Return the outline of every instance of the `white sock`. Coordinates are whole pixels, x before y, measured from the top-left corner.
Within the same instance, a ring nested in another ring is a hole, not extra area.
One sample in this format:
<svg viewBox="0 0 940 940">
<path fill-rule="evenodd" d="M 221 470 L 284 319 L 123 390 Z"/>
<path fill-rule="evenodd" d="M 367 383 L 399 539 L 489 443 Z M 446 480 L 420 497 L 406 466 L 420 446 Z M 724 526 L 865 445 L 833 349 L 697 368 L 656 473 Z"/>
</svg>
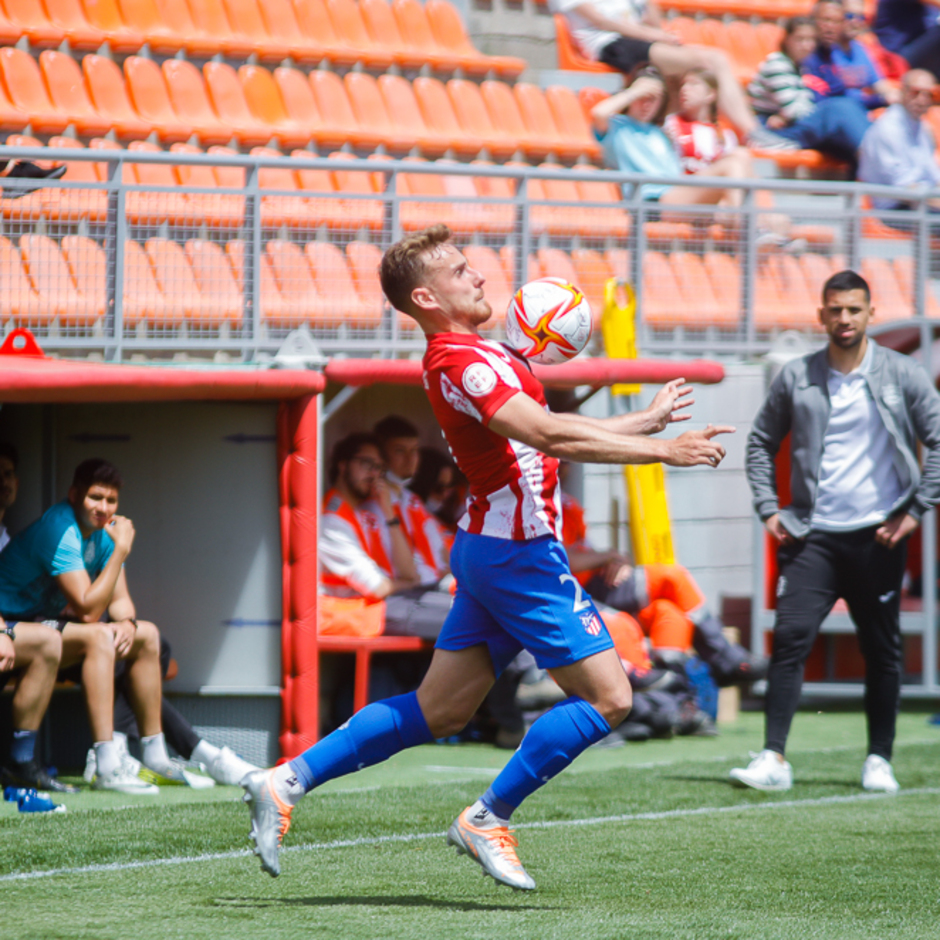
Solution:
<svg viewBox="0 0 940 940">
<path fill-rule="evenodd" d="M 111 741 L 94 742 L 94 747 L 96 758 L 97 774 L 102 777 L 107 776 L 115 772 L 120 767 L 120 755 L 119 748 L 112 739 Z"/>
<path fill-rule="evenodd" d="M 295 806 L 306 793 L 296 774 L 288 762 L 274 769 L 272 777 L 273 786 L 277 796 L 290 806 Z"/>
<path fill-rule="evenodd" d="M 166 747 L 164 735 L 162 732 L 157 734 L 141 738 L 142 756 L 142 761 L 149 769 L 159 772 L 168 767 L 171 762 Z"/>
<path fill-rule="evenodd" d="M 200 740 L 192 752 L 191 759 L 208 766 L 220 755 L 221 751 L 219 748 L 209 743 L 203 739 Z"/>
</svg>

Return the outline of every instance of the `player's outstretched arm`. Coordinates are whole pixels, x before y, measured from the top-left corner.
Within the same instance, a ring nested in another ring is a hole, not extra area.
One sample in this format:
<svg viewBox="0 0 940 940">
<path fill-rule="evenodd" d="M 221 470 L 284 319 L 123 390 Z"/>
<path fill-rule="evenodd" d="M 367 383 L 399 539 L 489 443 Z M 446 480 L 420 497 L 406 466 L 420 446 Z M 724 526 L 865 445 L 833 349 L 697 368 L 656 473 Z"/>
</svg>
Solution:
<svg viewBox="0 0 940 940">
<path fill-rule="evenodd" d="M 568 413 L 559 413 L 558 417 L 592 423 L 618 434 L 653 434 L 662 431 L 671 423 L 689 420 L 691 416 L 686 410 L 694 403 L 694 399 L 688 397 L 692 392 L 692 387 L 684 384 L 685 378 L 679 378 L 664 385 L 657 393 L 650 405 L 641 411 L 600 419 Z"/>
<path fill-rule="evenodd" d="M 735 428 L 728 426 L 711 426 L 701 431 L 691 431 L 669 440 L 613 432 L 596 421 L 580 420 L 575 415 L 559 416 L 545 410 L 533 399 L 524 393 L 517 393 L 496 411 L 488 425 L 490 429 L 506 437 L 529 445 L 550 456 L 580 462 L 620 464 L 629 463 L 638 464 L 660 462 L 675 466 L 718 465 L 725 455 L 725 448 L 713 438 L 720 434 L 732 433 Z"/>
</svg>

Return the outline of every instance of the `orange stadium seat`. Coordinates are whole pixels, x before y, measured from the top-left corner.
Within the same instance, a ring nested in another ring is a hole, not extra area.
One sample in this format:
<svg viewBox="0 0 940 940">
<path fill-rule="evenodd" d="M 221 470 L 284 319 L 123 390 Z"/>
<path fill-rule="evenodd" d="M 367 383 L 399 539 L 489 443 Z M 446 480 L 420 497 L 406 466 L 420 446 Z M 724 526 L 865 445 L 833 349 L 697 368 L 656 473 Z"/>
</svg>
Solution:
<svg viewBox="0 0 940 940">
<path fill-rule="evenodd" d="M 129 97 L 138 115 L 151 124 L 159 139 L 165 143 L 188 140 L 194 132 L 193 127 L 180 121 L 172 107 L 163 73 L 154 61 L 137 56 L 129 56 L 124 62 L 124 70 Z"/>
<path fill-rule="evenodd" d="M 769 255 L 759 260 L 754 292 L 754 320 L 756 328 L 761 331 L 768 331 L 779 329 L 799 328 L 800 320 L 799 312 L 794 309 L 787 287 L 781 287 Z"/>
<path fill-rule="evenodd" d="M 253 116 L 245 98 L 244 92 L 233 67 L 225 63 L 207 62 L 203 68 L 207 91 L 214 110 L 222 122 L 231 127 L 233 134 L 242 146 L 255 146 L 267 144 L 274 135 L 274 129 Z"/>
<path fill-rule="evenodd" d="M 562 136 L 580 149 L 580 153 L 592 160 L 601 159 L 602 149 L 589 125 L 576 95 L 569 87 L 555 85 L 546 89 L 545 98 L 555 120 L 555 124 Z"/>
<path fill-rule="evenodd" d="M 450 137 L 453 149 L 459 154 L 465 156 L 475 156 L 483 147 L 485 143 L 482 139 L 467 132 L 460 124 L 444 84 L 436 78 L 423 76 L 415 79 L 412 86 L 426 125 L 440 135 Z"/>
<path fill-rule="evenodd" d="M 599 205 L 584 206 L 584 227 L 582 231 L 586 235 L 601 238 L 609 237 L 626 238 L 630 230 L 630 217 L 627 211 L 617 205 L 623 197 L 617 184 L 606 181 L 597 181 L 579 181 L 575 184 L 583 203 L 595 203 Z M 593 169 L 591 166 L 578 167 L 579 171 Z"/>
<path fill-rule="evenodd" d="M 518 146 L 529 159 L 542 160 L 553 150 L 553 141 L 549 136 L 531 133 L 527 128 L 517 101 L 513 94 L 512 87 L 502 81 L 486 80 L 480 86 L 480 92 L 494 126 L 516 140 Z"/>
<path fill-rule="evenodd" d="M 48 307 L 40 303 L 40 299 L 24 269 L 19 250 L 6 236 L 0 236 L 0 310 L 4 319 L 12 316 L 19 327 L 32 323 L 45 325 L 50 318 Z"/>
<path fill-rule="evenodd" d="M 723 303 L 715 291 L 704 261 L 699 255 L 690 252 L 680 251 L 672 254 L 671 259 L 672 269 L 681 292 L 686 300 L 689 316 L 685 325 L 689 327 L 702 328 L 712 326 L 722 328 L 735 328 L 739 325 L 740 313 L 738 306 Z"/>
<path fill-rule="evenodd" d="M 20 237 L 20 249 L 24 266 L 40 300 L 40 306 L 48 316 L 57 318 L 61 326 L 89 326 L 104 315 L 104 306 L 95 302 L 96 298 L 84 295 L 77 288 L 58 244 L 46 235 L 29 234 Z"/>
<path fill-rule="evenodd" d="M 727 253 L 711 251 L 705 253 L 703 261 L 715 296 L 722 308 L 727 311 L 729 316 L 733 310 L 736 317 L 740 322 L 741 310 L 741 279 L 740 266 L 737 258 Z"/>
<path fill-rule="evenodd" d="M 269 256 L 263 251 L 259 260 L 260 272 L 260 303 L 262 320 L 274 323 L 287 323 L 301 319 L 304 315 L 298 305 L 285 299 L 281 294 L 274 275 Z M 225 243 L 225 253 L 231 264 L 239 292 L 244 292 L 244 269 L 245 243 L 241 240 L 235 239 Z"/>
<path fill-rule="evenodd" d="M 298 63 L 313 64 L 326 58 L 327 50 L 321 41 L 314 41 L 304 35 L 299 23 L 293 6 L 290 0 L 264 0 L 258 5 L 268 34 L 274 41 L 287 44 L 292 58 Z"/>
<path fill-rule="evenodd" d="M 293 9 L 302 36 L 306 42 L 323 46 L 326 58 L 335 65 L 344 67 L 353 65 L 361 60 L 360 52 L 343 43 L 336 34 L 327 11 L 324 0 L 292 0 Z"/>
<path fill-rule="evenodd" d="M 558 69 L 563 70 L 604 73 L 617 72 L 614 68 L 603 63 L 587 58 L 576 45 L 564 16 L 556 13 L 553 18 L 554 21 Z"/>
<path fill-rule="evenodd" d="M 126 194 L 126 211 L 128 219 L 135 224 L 155 225 L 165 222 L 174 225 L 193 225 L 199 221 L 196 210 L 186 194 L 173 191 L 165 192 L 132 191 Z M 171 165 L 154 163 L 127 163 L 131 176 L 131 181 L 143 186 L 175 189 L 178 184 Z M 161 147 L 148 141 L 135 141 L 129 145 L 128 150 L 140 152 L 161 153 Z"/>
<path fill-rule="evenodd" d="M 516 263 L 516 248 L 512 245 L 504 245 L 498 251 L 499 257 L 508 282 L 512 285 L 517 282 Z M 530 252 L 527 260 L 525 282 L 540 278 L 544 274 L 535 252 Z"/>
<path fill-rule="evenodd" d="M 312 87 L 305 74 L 299 70 L 285 67 L 279 67 L 273 71 L 273 78 L 280 94 L 282 103 L 290 121 L 297 125 L 307 128 L 318 146 L 333 148 L 341 147 L 349 139 L 345 128 L 328 126 L 321 115 Z"/>
<path fill-rule="evenodd" d="M 78 135 L 87 137 L 103 135 L 111 129 L 111 123 L 97 112 L 89 98 L 79 65 L 72 56 L 58 51 L 46 50 L 39 55 L 39 65 L 52 106 L 61 113 L 68 116 Z"/>
<path fill-rule="evenodd" d="M 606 250 L 603 254 L 613 277 L 629 280 L 632 276 L 631 265 L 631 261 L 632 255 L 628 249 L 620 248 L 614 248 Z"/>
<path fill-rule="evenodd" d="M 44 213 L 52 220 L 77 222 L 83 219 L 93 222 L 103 222 L 107 215 L 107 196 L 103 190 L 87 189 L 58 189 L 47 187 L 40 190 L 38 194 L 44 207 Z M 90 161 L 74 161 L 66 163 L 67 168 L 62 180 L 70 182 L 81 182 L 94 183 L 103 181 L 97 175 L 95 165 Z M 49 148 L 65 148 L 84 149 L 84 145 L 72 138 L 54 137 L 49 140 Z"/>
<path fill-rule="evenodd" d="M 829 277 L 842 268 L 833 267 L 835 258 L 814 252 L 804 252 L 799 259 L 808 288 L 813 295 L 818 298 L 821 291 L 822 286 Z"/>
<path fill-rule="evenodd" d="M 233 137 L 233 127 L 222 122 L 211 104 L 202 73 L 190 62 L 177 59 L 163 61 L 161 68 L 166 81 L 169 98 L 175 112 L 181 120 L 193 126 L 196 135 L 203 145 L 220 144 L 228 143 Z"/>
<path fill-rule="evenodd" d="M 216 242 L 203 239 L 189 239 L 185 245 L 185 255 L 190 265 L 202 298 L 202 308 L 205 314 L 208 308 L 210 317 L 214 320 L 238 324 L 242 321 L 244 302 L 243 294 L 235 278 L 231 263 L 221 246 Z"/>
<path fill-rule="evenodd" d="M 103 32 L 112 51 L 116 53 L 131 53 L 140 50 L 146 40 L 142 33 L 125 25 L 117 5 L 117 0 L 82 0 L 82 5 L 89 23 Z"/>
<path fill-rule="evenodd" d="M 366 72 L 348 72 L 343 80 L 355 118 L 361 127 L 367 127 L 382 135 L 384 145 L 388 151 L 396 153 L 406 153 L 417 145 L 417 137 L 399 127 L 390 115 L 376 80 Z"/>
<path fill-rule="evenodd" d="M 599 324 L 604 305 L 605 294 L 607 281 L 615 276 L 603 254 L 598 250 L 577 248 L 571 251 L 571 260 L 576 273 L 575 284 L 581 289 L 591 306 L 595 325 Z"/>
<path fill-rule="evenodd" d="M 871 300 L 878 320 L 886 321 L 909 318 L 914 315 L 910 299 L 904 296 L 891 261 L 884 258 L 866 257 L 861 260 L 860 272 L 871 288 Z"/>
<path fill-rule="evenodd" d="M 643 283 L 642 302 L 639 309 L 644 323 L 655 328 L 665 328 L 688 324 L 691 318 L 686 301 L 676 280 L 674 271 L 667 255 L 657 251 L 647 251 L 643 258 Z"/>
<path fill-rule="evenodd" d="M 342 79 L 335 73 L 322 70 L 313 70 L 308 77 L 320 113 L 326 125 L 344 134 L 346 142 L 358 149 L 373 150 L 382 143 L 382 136 L 368 127 L 362 127 L 356 119 Z"/>
<path fill-rule="evenodd" d="M 57 109 L 49 99 L 37 62 L 27 52 L 11 47 L 0 48 L 0 76 L 13 106 L 29 115 L 29 122 L 35 134 L 60 134 L 70 123 L 69 116 Z"/>
<path fill-rule="evenodd" d="M 266 242 L 265 251 L 270 259 L 277 283 L 283 297 L 293 305 L 289 313 L 292 324 L 306 322 L 316 326 L 335 326 L 339 323 L 333 315 L 333 311 L 326 303 L 316 287 L 312 272 L 302 249 L 295 243 L 276 239 Z"/>
<path fill-rule="evenodd" d="M 513 295 L 511 282 L 508 278 L 497 253 L 491 247 L 480 245 L 467 245 L 462 250 L 470 266 L 481 273 L 485 280 L 485 295 L 492 308 L 494 320 L 498 324 L 503 322 Z"/>
<path fill-rule="evenodd" d="M 469 220 L 461 214 L 447 198 L 447 192 L 442 175 L 435 173 L 398 173 L 397 178 L 398 193 L 403 196 L 414 197 L 424 197 L 423 201 L 403 201 L 399 207 L 401 227 L 406 231 L 417 231 L 442 221 L 452 227 L 455 232 L 462 233 L 474 230 Z M 408 158 L 412 161 L 425 163 L 424 158 Z"/>
<path fill-rule="evenodd" d="M 291 43 L 270 37 L 257 0 L 223 0 L 228 20 L 236 34 L 251 38 L 254 42 L 254 51 L 262 61 L 274 61 L 279 62 L 291 55 Z"/>
<path fill-rule="evenodd" d="M 554 277 L 563 279 L 574 285 L 578 284 L 577 272 L 568 253 L 561 249 L 555 248 L 539 248 L 536 254 L 545 277 Z"/>
<path fill-rule="evenodd" d="M 478 178 L 454 174 L 443 175 L 444 190 L 447 196 L 457 201 L 453 203 L 454 213 L 465 220 L 462 224 L 466 225 L 470 230 L 483 232 L 489 235 L 509 235 L 513 230 L 515 219 L 513 208 L 488 202 L 481 198 L 482 193 L 477 184 Z M 438 165 L 446 164 L 453 161 L 441 160 Z"/>
<path fill-rule="evenodd" d="M 330 242 L 312 241 L 305 245 L 304 251 L 311 269 L 318 292 L 323 297 L 326 308 L 325 316 L 352 327 L 376 328 L 382 321 L 382 310 L 359 295 L 344 252 L 339 246 Z"/>
<path fill-rule="evenodd" d="M 501 201 L 514 199 L 516 189 L 514 179 L 507 177 L 477 176 L 472 179 L 473 187 L 477 193 L 489 225 L 496 232 L 510 232 L 514 229 L 516 220 L 516 207 L 510 203 Z M 470 164 L 484 166 L 493 166 L 492 161 L 474 160 Z M 490 202 L 486 200 L 500 200 L 500 202 Z"/>
<path fill-rule="evenodd" d="M 108 40 L 104 31 L 92 25 L 88 20 L 79 0 L 42 0 L 46 13 L 53 24 L 63 29 L 71 51 L 93 51 L 98 49 Z"/>
<path fill-rule="evenodd" d="M 245 65 L 238 69 L 238 77 L 249 110 L 253 118 L 270 128 L 281 146 L 287 148 L 304 146 L 311 141 L 311 129 L 291 118 L 286 109 L 277 84 L 269 71 L 261 66 Z"/>
<path fill-rule="evenodd" d="M 360 54 L 360 60 L 366 68 L 384 72 L 393 64 L 394 58 L 383 42 L 377 42 L 371 37 L 357 3 L 353 0 L 325 0 L 327 11 L 335 33 L 340 42 L 349 47 L 357 50 Z"/>
<path fill-rule="evenodd" d="M 913 279 L 914 275 L 914 259 L 910 256 L 899 256 L 894 259 L 893 264 L 898 285 L 902 295 L 911 311 L 914 307 Z M 940 307 L 931 287 L 930 281 L 928 278 L 925 282 L 925 308 L 924 315 L 929 318 L 936 319 L 940 318 Z"/>
<path fill-rule="evenodd" d="M 125 326 L 136 326 L 144 322 L 160 327 L 175 327 L 183 322 L 185 316 L 184 309 L 168 301 L 158 285 L 150 257 L 138 242 L 128 238 L 124 245 L 123 319 Z"/>
<path fill-rule="evenodd" d="M 54 47 L 60 45 L 65 39 L 65 30 L 49 20 L 40 0 L 4 0 L 0 20 L 0 43 L 13 45 L 25 35 L 32 47 Z"/>
<path fill-rule="evenodd" d="M 192 268 L 181 245 L 170 239 L 156 237 L 146 240 L 145 249 L 151 261 L 158 286 L 169 304 L 179 312 L 180 317 L 204 325 L 218 325 L 222 320 L 239 317 L 241 312 L 241 299 L 234 302 L 230 299 L 227 308 L 223 298 L 205 298 L 200 291 Z"/>
<path fill-rule="evenodd" d="M 520 147 L 520 143 L 514 136 L 493 120 L 487 108 L 478 85 L 465 79 L 453 79 L 447 82 L 446 88 L 458 120 L 466 133 L 482 140 L 491 157 L 498 161 L 512 157 Z"/>
<path fill-rule="evenodd" d="M 696 19 L 684 16 L 680 16 L 669 19 L 666 25 L 669 31 L 679 38 L 684 45 L 700 45 L 705 44 L 700 29 L 700 23 Z"/>
<path fill-rule="evenodd" d="M 143 37 L 152 54 L 173 56 L 185 47 L 186 43 L 184 37 L 169 26 L 165 21 L 156 0 L 117 0 L 121 17 L 127 27 L 140 33 Z"/>
<path fill-rule="evenodd" d="M 358 295 L 372 308 L 371 317 L 379 321 L 383 318 L 386 304 L 379 280 L 378 270 L 382 255 L 381 248 L 371 243 L 355 240 L 346 244 L 346 256 Z"/>
<path fill-rule="evenodd" d="M 187 196 L 198 220 L 203 221 L 211 227 L 231 228 L 243 225 L 245 214 L 245 197 L 240 195 L 220 193 L 189 193 Z M 205 165 L 188 165 L 180 164 L 173 167 L 173 173 L 181 186 L 206 189 L 217 189 L 219 184 L 212 167 Z M 170 150 L 177 153 L 196 154 L 204 152 L 199 148 L 187 143 L 176 143 L 171 146 Z"/>
<path fill-rule="evenodd" d="M 311 196 L 302 197 L 317 224 L 325 225 L 334 230 L 349 230 L 357 227 L 355 215 L 350 213 L 349 202 L 337 196 L 325 195 L 321 197 Z M 308 193 L 335 194 L 336 190 L 334 177 L 331 171 L 324 169 L 302 169 L 298 167 L 294 170 L 299 190 Z M 306 150 L 294 150 L 290 156 L 298 158 L 311 158 L 315 156 Z"/>
<path fill-rule="evenodd" d="M 756 25 L 754 30 L 756 42 L 760 48 L 761 60 L 773 52 L 779 51 L 781 46 L 784 35 L 784 28 L 775 22 L 764 22 Z"/>
<path fill-rule="evenodd" d="M 574 161 L 583 153 L 583 148 L 576 142 L 570 141 L 559 131 L 551 109 L 541 88 L 533 84 L 520 82 L 513 86 L 513 92 L 527 129 L 531 135 L 550 140 L 552 145 L 552 150 L 561 160 Z"/>
<path fill-rule="evenodd" d="M 42 200 L 42 189 L 17 197 L 13 195 L 9 197 L 0 199 L 0 213 L 4 218 L 20 220 L 35 220 L 40 218 L 45 212 L 46 203 Z M 43 147 L 42 143 L 38 138 L 20 134 L 9 134 L 4 145 L 12 147 Z M 44 166 L 52 166 L 48 161 L 37 161 Z M 54 185 L 51 190 L 61 192 Z M 0 187 L 0 195 L 2 195 L 2 187 Z"/>
<path fill-rule="evenodd" d="M 526 69 L 528 63 L 523 59 L 513 56 L 487 55 L 477 50 L 471 42 L 460 14 L 449 0 L 427 0 L 425 10 L 432 34 L 439 48 L 459 57 L 462 69 L 468 74 L 483 75 L 492 70 L 504 77 L 515 79 Z"/>
<path fill-rule="evenodd" d="M 104 248 L 88 236 L 69 235 L 62 238 L 61 251 L 79 293 L 87 299 L 95 310 L 100 311 L 100 316 L 104 315 L 108 306 L 107 291 L 108 264 Z"/>
<path fill-rule="evenodd" d="M 194 22 L 187 0 L 155 0 L 158 5 L 158 11 L 168 30 L 182 40 L 182 47 L 188 56 L 199 58 L 208 58 L 222 51 L 219 38 L 205 32 Z"/>
<path fill-rule="evenodd" d="M 428 127 L 411 84 L 400 76 L 386 74 L 379 77 L 377 83 L 390 117 L 403 132 L 414 136 L 417 145 L 424 155 L 430 157 L 441 157 L 452 145 L 451 135 L 436 132 Z"/>
<path fill-rule="evenodd" d="M 147 137 L 154 129 L 151 123 L 139 117 L 132 106 L 120 69 L 113 61 L 98 55 L 90 54 L 82 58 L 82 68 L 89 95 L 96 110 L 109 120 L 116 136 L 121 139 L 142 139 Z"/>
<path fill-rule="evenodd" d="M 20 131 L 25 129 L 29 123 L 30 117 L 28 113 L 20 110 L 12 105 L 5 91 L 0 84 L 0 130 Z"/>
<path fill-rule="evenodd" d="M 115 141 L 105 138 L 94 138 L 89 141 L 88 149 L 99 150 L 112 150 L 123 151 L 123 147 Z M 103 182 L 108 180 L 111 168 L 106 160 L 94 163 L 94 168 L 99 180 Z M 122 180 L 125 184 L 135 182 L 128 163 L 121 165 L 115 163 L 115 171 L 120 165 L 122 174 Z"/>
<path fill-rule="evenodd" d="M 331 173 L 336 190 L 344 194 L 344 203 L 347 208 L 347 225 L 357 228 L 364 227 L 377 230 L 382 228 L 385 214 L 385 206 L 382 200 L 369 197 L 384 190 L 374 187 L 371 180 L 372 174 L 360 171 L 332 170 Z M 334 152 L 329 158 L 348 159 L 350 155 Z"/>
<path fill-rule="evenodd" d="M 244 59 L 256 51 L 256 39 L 235 30 L 229 20 L 222 0 L 188 0 L 189 11 L 194 24 L 202 35 L 214 37 L 219 51 L 227 57 L 235 59 Z"/>
<path fill-rule="evenodd" d="M 427 63 L 427 59 L 421 51 L 412 47 L 401 34 L 398 24 L 387 0 L 360 0 L 359 7 L 372 44 L 380 43 L 384 45 L 399 68 L 410 70 L 418 70 Z"/>
<path fill-rule="evenodd" d="M 273 195 L 261 197 L 261 215 L 262 225 L 267 228 L 277 228 L 282 226 L 314 230 L 319 221 L 308 201 L 295 195 Z M 292 168 L 280 167 L 261 167 L 258 172 L 258 186 L 264 190 L 278 190 L 292 192 L 297 191 L 297 181 Z M 283 155 L 274 149 L 257 147 L 251 149 L 251 155 L 278 158 L 283 160 Z"/>
<path fill-rule="evenodd" d="M 392 0 L 392 11 L 398 25 L 400 33 L 414 50 L 419 50 L 425 55 L 427 63 L 435 70 L 454 72 L 460 66 L 460 56 L 456 56 L 449 50 L 441 48 L 435 38 L 424 6 L 417 0 Z"/>
<path fill-rule="evenodd" d="M 573 180 L 552 180 L 528 179 L 526 193 L 528 198 L 533 204 L 530 210 L 530 224 L 534 233 L 547 232 L 551 235 L 570 237 L 581 233 L 584 216 L 584 211 L 580 206 L 580 195 Z M 551 202 L 563 202 L 567 205 L 550 205 Z M 558 169 L 551 165 L 542 165 L 547 169 Z"/>
</svg>

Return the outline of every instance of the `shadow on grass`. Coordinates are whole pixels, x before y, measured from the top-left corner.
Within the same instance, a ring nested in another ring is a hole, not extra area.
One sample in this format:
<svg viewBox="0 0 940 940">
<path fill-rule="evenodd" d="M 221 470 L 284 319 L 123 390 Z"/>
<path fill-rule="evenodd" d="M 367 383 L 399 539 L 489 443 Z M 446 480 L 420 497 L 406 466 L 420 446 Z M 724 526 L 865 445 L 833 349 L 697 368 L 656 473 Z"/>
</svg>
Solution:
<svg viewBox="0 0 940 940">
<path fill-rule="evenodd" d="M 219 906 L 242 909 L 260 909 L 282 907 L 335 907 L 346 906 L 420 908 L 434 908 L 467 912 L 503 912 L 508 911 L 551 910 L 551 906 L 508 903 L 486 903 L 438 899 L 421 895 L 409 896 L 330 896 L 283 898 L 250 897 L 232 898 L 216 898 L 214 903 Z"/>
</svg>

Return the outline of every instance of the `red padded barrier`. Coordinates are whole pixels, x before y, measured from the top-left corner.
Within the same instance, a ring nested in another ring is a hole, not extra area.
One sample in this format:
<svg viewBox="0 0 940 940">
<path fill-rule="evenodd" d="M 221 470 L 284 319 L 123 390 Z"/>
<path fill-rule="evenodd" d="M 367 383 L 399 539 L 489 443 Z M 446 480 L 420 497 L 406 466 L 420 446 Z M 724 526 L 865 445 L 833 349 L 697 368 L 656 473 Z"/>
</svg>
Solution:
<svg viewBox="0 0 940 940">
<path fill-rule="evenodd" d="M 280 745 L 282 759 L 291 759 L 316 742 L 319 728 L 318 699 L 319 693 L 317 635 L 317 476 L 318 410 L 315 395 L 280 404 L 277 426 L 278 471 L 282 552 L 282 722 Z"/>
</svg>

